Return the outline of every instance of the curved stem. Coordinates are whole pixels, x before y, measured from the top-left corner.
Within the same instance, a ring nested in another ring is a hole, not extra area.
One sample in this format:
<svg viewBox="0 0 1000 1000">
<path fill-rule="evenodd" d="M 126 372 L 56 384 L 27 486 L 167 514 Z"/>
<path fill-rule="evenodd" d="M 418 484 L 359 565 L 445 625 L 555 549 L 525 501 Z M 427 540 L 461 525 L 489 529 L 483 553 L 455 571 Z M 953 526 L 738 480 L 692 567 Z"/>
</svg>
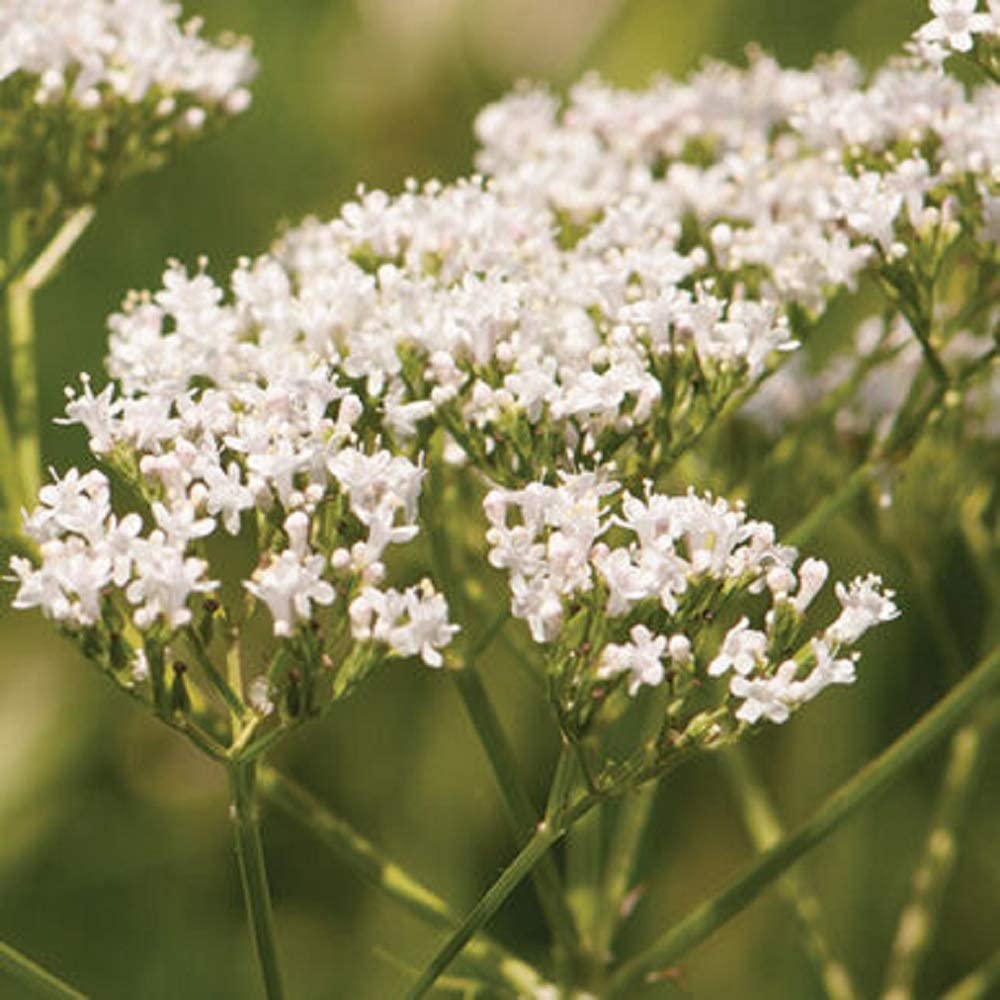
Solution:
<svg viewBox="0 0 1000 1000">
<path fill-rule="evenodd" d="M 538 812 L 531 800 L 518 769 L 509 743 L 479 675 L 471 665 L 451 672 L 456 686 L 493 770 L 507 819 L 515 835 L 517 846 L 521 847 L 537 821 Z M 576 946 L 576 927 L 565 897 L 560 876 L 553 860 L 546 856 L 532 873 L 533 881 L 544 915 L 560 948 L 571 952 Z"/>
<path fill-rule="evenodd" d="M 462 950 L 466 943 L 496 912 L 516 887 L 553 845 L 561 839 L 572 824 L 587 813 L 601 800 L 596 796 L 586 795 L 564 812 L 559 823 L 543 820 L 519 853 L 482 897 L 439 951 L 406 996 L 414 1000 L 424 995 Z"/>
<path fill-rule="evenodd" d="M 988 731 L 994 721 L 989 715 L 982 715 L 957 731 L 952 739 L 949 758 L 942 786 L 922 855 L 913 873 L 910 896 L 901 912 L 892 948 L 883 996 L 897 999 L 912 996 L 920 964 L 932 940 L 945 888 L 957 859 L 957 829 L 964 815 L 980 764 Z"/>
<path fill-rule="evenodd" d="M 986 1000 L 1000 983 L 1000 949 L 981 966 L 965 977 L 943 995 L 942 1000 Z"/>
<path fill-rule="evenodd" d="M 831 951 L 823 923 L 821 907 L 818 899 L 798 872 L 793 870 L 788 872 L 779 882 L 779 888 L 797 920 L 806 950 L 820 977 L 826 996 L 834 1000 L 853 1000 L 856 994 L 847 966 Z M 785 833 L 775 807 L 745 748 L 738 744 L 721 752 L 718 758 L 742 813 L 744 824 L 757 851 L 761 853 L 781 841 Z"/>
<path fill-rule="evenodd" d="M 262 795 L 315 837 L 363 880 L 432 926 L 452 930 L 458 925 L 460 917 L 447 903 L 397 864 L 384 856 L 374 845 L 302 787 L 267 766 L 260 766 L 258 773 L 258 786 Z M 533 967 L 522 961 L 484 934 L 479 934 L 470 940 L 463 955 L 477 971 L 501 981 L 519 995 L 532 995 L 549 985 Z"/>
<path fill-rule="evenodd" d="M 643 951 L 622 965 L 610 980 L 607 996 L 619 995 L 641 983 L 647 975 L 673 963 L 747 906 L 797 860 L 841 825 L 871 798 L 890 784 L 900 772 L 959 723 L 963 715 L 1000 682 L 1000 647 L 996 647 L 969 675 L 877 758 L 864 767 L 830 796 L 808 821 L 764 854 L 745 872 L 720 892 L 697 907 Z"/>
<path fill-rule="evenodd" d="M 275 934 L 263 849 L 260 836 L 258 811 L 256 798 L 255 763 L 232 763 L 229 767 L 230 784 L 232 799 L 231 817 L 233 821 L 237 856 L 243 885 L 245 906 L 254 942 L 267 1000 L 279 1000 L 284 996 L 279 969 Z"/>
<path fill-rule="evenodd" d="M 58 1000 L 85 1000 L 85 995 L 67 984 L 51 973 L 4 942 L 0 940 L 0 969 L 6 973 L 35 995 Z"/>
</svg>

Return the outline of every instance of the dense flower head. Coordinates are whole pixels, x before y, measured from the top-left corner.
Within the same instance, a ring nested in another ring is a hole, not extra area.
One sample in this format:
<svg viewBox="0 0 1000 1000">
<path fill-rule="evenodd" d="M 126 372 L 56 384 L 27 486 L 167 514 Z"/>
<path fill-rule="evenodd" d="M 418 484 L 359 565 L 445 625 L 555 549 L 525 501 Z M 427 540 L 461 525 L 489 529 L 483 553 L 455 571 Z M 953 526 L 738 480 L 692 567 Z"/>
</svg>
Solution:
<svg viewBox="0 0 1000 1000">
<path fill-rule="evenodd" d="M 711 496 L 659 494 L 648 486 L 640 496 L 588 474 L 564 477 L 557 487 L 534 484 L 519 490 L 492 490 L 485 499 L 491 564 L 509 573 L 512 615 L 527 622 L 534 640 L 549 647 L 553 671 L 572 675 L 570 706 L 609 697 L 601 683 L 624 678 L 628 694 L 669 683 L 678 703 L 701 678 L 728 678 L 715 704 L 698 706 L 702 719 L 707 710 L 719 728 L 725 722 L 753 724 L 762 718 L 779 723 L 830 685 L 853 683 L 856 654 L 850 648 L 872 627 L 899 615 L 892 595 L 874 573 L 834 587 L 842 611 L 834 621 L 806 642 L 803 635 L 806 612 L 827 579 L 827 564 L 810 557 L 796 567 L 797 551 L 778 542 L 772 524 L 749 519 L 742 507 Z M 757 626 L 745 612 L 722 634 L 714 623 L 735 603 L 753 608 Z M 589 636 L 585 647 L 575 646 L 581 633 Z"/>
<path fill-rule="evenodd" d="M 40 228 L 60 212 L 94 200 L 122 176 L 162 164 L 177 145 L 202 132 L 217 121 L 242 112 L 251 104 L 249 85 L 257 69 L 247 41 L 228 34 L 214 44 L 201 36 L 201 20 L 181 21 L 181 4 L 159 0 L 7 0 L 0 10 L 0 159 L 5 163 L 2 179 L 11 206 L 35 213 L 34 224 Z"/>
</svg>

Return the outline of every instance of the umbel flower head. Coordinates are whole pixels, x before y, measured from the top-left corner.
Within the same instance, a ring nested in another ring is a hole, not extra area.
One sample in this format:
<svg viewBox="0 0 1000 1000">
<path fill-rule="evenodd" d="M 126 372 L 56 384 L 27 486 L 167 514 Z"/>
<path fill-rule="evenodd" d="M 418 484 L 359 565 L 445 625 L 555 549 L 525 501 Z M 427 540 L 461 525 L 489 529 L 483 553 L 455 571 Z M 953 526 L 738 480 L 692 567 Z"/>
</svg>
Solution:
<svg viewBox="0 0 1000 1000">
<path fill-rule="evenodd" d="M 655 758 L 690 744 L 707 745 L 729 739 L 760 720 L 780 723 L 830 685 L 853 683 L 858 655 L 852 648 L 870 628 L 899 615 L 892 594 L 875 574 L 834 586 L 841 613 L 824 628 L 810 635 L 805 615 L 827 580 L 828 568 L 820 559 L 808 558 L 796 568 L 797 551 L 778 542 L 772 524 L 748 519 L 742 507 L 711 496 L 659 494 L 648 484 L 640 496 L 589 473 L 563 476 L 557 486 L 533 484 L 519 490 L 492 490 L 485 499 L 491 564 L 509 573 L 512 614 L 528 623 L 533 639 L 543 645 L 556 707 L 567 733 L 582 735 L 600 715 L 621 712 L 621 691 L 634 698 L 642 688 L 669 689 L 669 704 Z"/>
<path fill-rule="evenodd" d="M 222 633 L 267 620 L 271 641 L 251 700 L 289 715 L 345 692 L 382 656 L 416 656 L 437 667 L 456 630 L 443 597 L 413 561 L 407 577 L 393 551 L 414 541 L 426 516 L 425 481 L 444 478 L 488 499 L 490 562 L 511 574 L 512 608 L 546 652 L 567 732 L 652 687 L 683 686 L 669 732 L 726 735 L 761 719 L 781 721 L 825 687 L 854 679 L 852 646 L 868 626 L 896 614 L 891 595 L 870 577 L 833 588 L 845 615 L 811 634 L 802 621 L 826 569 L 776 543 L 773 529 L 719 498 L 659 493 L 678 457 L 791 357 L 838 292 L 870 276 L 901 288 L 916 284 L 961 237 L 976 265 L 990 266 L 999 161 L 997 87 L 964 88 L 937 68 L 911 61 L 889 64 L 868 81 L 846 56 L 793 72 L 754 52 L 745 70 L 709 64 L 686 81 L 660 80 L 642 92 L 619 91 L 590 76 L 572 89 L 565 106 L 541 90 L 520 90 L 483 112 L 477 123 L 482 174 L 447 184 L 410 182 L 399 195 L 361 189 L 332 221 L 305 220 L 258 258 L 241 260 L 226 283 L 171 261 L 157 291 L 132 294 L 110 320 L 109 385 L 70 390 L 66 420 L 84 425 L 94 454 L 131 487 L 141 512 L 106 504 L 107 485 L 74 473 L 50 485 L 26 523 L 43 556 L 40 567 L 17 561 L 18 606 L 38 606 L 81 635 L 101 657 L 127 640 L 132 674 L 154 682 L 159 660 L 200 641 L 203 658 Z M 226 535 L 247 539 L 255 554 L 236 581 L 214 568 L 213 550 Z M 323 683 L 308 693 L 299 662 Z M 134 673 L 140 648 L 150 667 Z"/>
<path fill-rule="evenodd" d="M 182 24 L 180 4 L 158 0 L 7 0 L 0 11 L 0 174 L 9 208 L 28 210 L 45 218 L 90 202 L 127 175 L 161 165 L 181 143 L 250 106 L 249 84 L 256 70 L 247 40 L 225 35 L 216 45 L 200 37 L 201 23 L 196 18 Z"/>
</svg>

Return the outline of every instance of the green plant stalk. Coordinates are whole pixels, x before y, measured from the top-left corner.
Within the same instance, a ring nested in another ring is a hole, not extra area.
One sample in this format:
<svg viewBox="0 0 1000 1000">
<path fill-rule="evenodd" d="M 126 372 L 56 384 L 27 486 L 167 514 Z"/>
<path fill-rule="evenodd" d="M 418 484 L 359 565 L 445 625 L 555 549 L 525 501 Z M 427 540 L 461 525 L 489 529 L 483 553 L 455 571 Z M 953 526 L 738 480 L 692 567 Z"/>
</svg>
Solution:
<svg viewBox="0 0 1000 1000">
<path fill-rule="evenodd" d="M 590 975 L 596 975 L 604 965 L 596 950 L 596 926 L 600 911 L 602 859 L 602 808 L 598 806 L 578 822 L 567 836 L 566 849 L 566 897 L 576 925 L 579 939 L 579 954 L 585 966 L 589 967 Z"/>
<path fill-rule="evenodd" d="M 622 799 L 607 854 L 607 860 L 601 884 L 601 908 L 595 931 L 595 949 L 606 965 L 610 959 L 615 934 L 624 916 L 624 904 L 629 893 L 643 836 L 648 825 L 658 785 L 654 781 L 626 793 Z"/>
<path fill-rule="evenodd" d="M 258 787 L 262 796 L 313 835 L 337 857 L 366 882 L 431 926 L 452 930 L 459 922 L 459 915 L 443 900 L 397 864 L 387 858 L 345 821 L 335 815 L 311 793 L 266 765 L 260 765 L 258 772 Z M 508 985 L 518 995 L 532 994 L 548 985 L 533 967 L 522 961 L 484 934 L 479 934 L 469 941 L 463 957 L 482 974 L 492 976 Z"/>
<path fill-rule="evenodd" d="M 600 908 L 594 930 L 594 949 L 606 968 L 611 958 L 611 949 L 616 931 L 625 915 L 625 901 L 630 889 L 643 836 L 647 827 L 658 785 L 654 781 L 626 793 L 619 806 L 606 857 L 600 891 Z M 656 739 L 662 726 L 667 706 L 671 696 L 669 690 L 662 688 L 652 694 L 640 723 L 639 730 L 640 744 Z"/>
<path fill-rule="evenodd" d="M 85 1000 L 85 995 L 67 984 L 51 973 L 4 942 L 0 940 L 0 969 L 36 996 L 61 1000 Z"/>
<path fill-rule="evenodd" d="M 518 770 L 512 750 L 478 672 L 471 665 L 452 671 L 453 679 L 492 768 L 508 822 L 514 833 L 517 846 L 522 847 L 537 823 L 538 811 L 532 802 Z M 560 876 L 552 857 L 546 857 L 532 873 L 533 883 L 542 909 L 558 948 L 571 954 L 577 947 L 576 923 L 567 902 Z"/>
<path fill-rule="evenodd" d="M 562 812 L 559 822 L 543 820 L 519 853 L 477 903 L 431 961 L 407 995 L 412 1000 L 424 995 L 461 951 L 472 936 L 488 922 L 511 893 L 546 852 L 563 837 L 571 825 L 585 815 L 600 801 L 598 797 L 588 793 Z"/>
<path fill-rule="evenodd" d="M 980 716 L 954 733 L 943 782 L 921 858 L 913 873 L 910 895 L 902 910 L 893 943 L 884 988 L 884 998 L 900 998 L 912 996 L 920 965 L 933 938 L 945 889 L 957 859 L 957 830 L 965 814 L 979 768 L 992 719 L 987 716 Z"/>
<path fill-rule="evenodd" d="M 990 996 L 995 995 L 993 991 L 1000 983 L 1000 950 L 997 950 L 984 964 L 964 978 L 951 988 L 943 995 L 942 1000 L 986 1000 Z"/>
<path fill-rule="evenodd" d="M 280 1000 L 284 995 L 279 968 L 275 933 L 262 844 L 260 835 L 258 809 L 256 797 L 256 764 L 235 762 L 228 765 L 232 800 L 231 817 L 233 822 L 236 850 L 244 893 L 244 899 L 267 1000 Z"/>
<path fill-rule="evenodd" d="M 672 964 L 747 906 L 797 860 L 839 827 L 863 805 L 884 789 L 910 764 L 958 724 L 965 713 L 1000 683 L 1000 646 L 989 654 L 950 692 L 878 757 L 863 768 L 831 795 L 806 823 L 758 858 L 751 867 L 717 894 L 697 907 L 644 950 L 623 964 L 610 979 L 607 996 L 620 995 L 642 982 L 647 975 Z"/>
<path fill-rule="evenodd" d="M 833 952 L 828 942 L 819 901 L 798 871 L 790 870 L 779 882 L 778 887 L 797 920 L 806 951 L 819 976 L 826 996 L 833 1000 L 853 1000 L 856 994 L 848 968 Z M 733 794 L 739 805 L 745 827 L 756 850 L 762 852 L 780 842 L 785 833 L 775 807 L 745 747 L 737 744 L 721 752 L 718 757 Z"/>
<path fill-rule="evenodd" d="M 35 337 L 33 291 L 22 278 L 10 284 L 6 291 L 11 380 L 14 392 L 13 427 L 13 442 L 20 503 L 25 503 L 37 493 L 41 480 L 39 435 L 38 386 L 35 352 Z M 26 221 L 22 215 L 15 215 L 11 222 L 11 247 L 20 247 L 26 238 L 22 231 Z"/>
<path fill-rule="evenodd" d="M 26 505 L 36 496 L 41 480 L 40 427 L 34 315 L 34 294 L 46 284 L 92 220 L 95 210 L 89 205 L 73 211 L 33 260 L 34 249 L 30 240 L 29 217 L 26 212 L 13 213 L 9 224 L 8 257 L 13 269 L 5 278 L 6 306 L 9 343 L 11 379 L 14 394 L 13 413 L 13 434 L 7 426 L 0 430 L 0 437 L 6 432 L 7 443 L 0 442 L 0 460 L 8 477 L 13 468 L 8 464 L 7 445 L 12 448 L 16 467 L 16 499 L 8 493 L 8 503 L 15 511 L 22 505 Z"/>
<path fill-rule="evenodd" d="M 4 521 L 3 534 L 14 539 L 20 534 L 19 511 L 23 503 L 20 491 L 16 453 L 4 403 L 0 399 L 0 502 L 3 506 L 0 512 Z"/>
</svg>

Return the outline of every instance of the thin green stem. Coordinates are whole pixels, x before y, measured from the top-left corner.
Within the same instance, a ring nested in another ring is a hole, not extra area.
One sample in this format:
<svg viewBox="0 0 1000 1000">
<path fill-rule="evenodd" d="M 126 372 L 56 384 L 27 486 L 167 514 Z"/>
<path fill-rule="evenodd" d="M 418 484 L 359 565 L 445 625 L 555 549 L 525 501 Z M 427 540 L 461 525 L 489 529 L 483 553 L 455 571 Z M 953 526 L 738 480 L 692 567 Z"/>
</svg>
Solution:
<svg viewBox="0 0 1000 1000">
<path fill-rule="evenodd" d="M 11 381 L 14 393 L 13 426 L 13 440 L 21 503 L 37 494 L 41 479 L 40 466 L 38 393 L 33 296 L 34 289 L 21 277 L 6 288 Z M 11 257 L 20 257 L 28 243 L 28 217 L 23 213 L 16 213 L 11 217 L 9 243 Z"/>
<path fill-rule="evenodd" d="M 965 977 L 951 988 L 943 995 L 942 1000 L 985 1000 L 989 997 L 995 995 L 994 991 L 1000 984 L 1000 950 L 998 950 L 981 966 Z"/>
<path fill-rule="evenodd" d="M 569 908 L 574 918 L 578 934 L 580 956 L 588 966 L 595 966 L 594 972 L 604 965 L 596 951 L 596 924 L 599 917 L 602 863 L 602 809 L 597 807 L 577 823 L 567 837 L 566 850 L 566 895 Z"/>
<path fill-rule="evenodd" d="M 959 723 L 964 714 L 1000 682 L 1000 647 L 997 647 L 968 674 L 966 678 L 878 757 L 863 768 L 828 798 L 806 823 L 758 858 L 750 868 L 715 896 L 701 904 L 644 950 L 621 966 L 610 981 L 608 995 L 620 995 L 638 985 L 652 972 L 672 964 L 748 905 L 797 860 L 839 827 L 863 805 L 884 789 L 910 764 Z"/>
<path fill-rule="evenodd" d="M 902 909 L 891 952 L 883 996 L 896 1000 L 912 996 L 920 965 L 933 938 L 945 889 L 957 859 L 957 830 L 963 818 L 982 760 L 984 745 L 993 721 L 989 714 L 983 714 L 958 730 L 953 736 L 945 775 L 921 858 L 913 873 L 909 898 Z"/>
<path fill-rule="evenodd" d="M 532 802 L 522 779 L 509 743 L 479 675 L 473 667 L 467 666 L 451 672 L 456 686 L 493 770 L 507 819 L 514 833 L 518 848 L 523 846 L 537 822 L 538 810 Z M 531 876 L 544 914 L 559 947 L 571 951 L 575 949 L 577 938 L 573 916 L 567 904 L 558 870 L 552 858 L 545 858 Z"/>
<path fill-rule="evenodd" d="M 62 1000 L 85 1000 L 85 995 L 67 984 L 53 974 L 19 952 L 4 942 L 0 940 L 0 969 L 37 996 Z"/>
<path fill-rule="evenodd" d="M 244 892 L 244 899 L 266 996 L 270 1000 L 280 1000 L 284 995 L 279 968 L 275 933 L 263 849 L 260 836 L 258 809 L 256 797 L 256 765 L 252 763 L 230 763 L 229 770 L 232 803 L 231 816 L 234 828 L 236 850 Z"/>
<path fill-rule="evenodd" d="M 563 837 L 570 826 L 593 808 L 599 800 L 596 796 L 586 795 L 564 811 L 558 824 L 545 819 L 538 825 L 530 839 L 470 912 L 436 955 L 406 996 L 413 1000 L 423 996 L 458 955 L 472 936 L 489 921 L 507 898 L 551 847 Z"/>
<path fill-rule="evenodd" d="M 601 892 L 601 910 L 595 933 L 595 949 L 606 963 L 610 958 L 615 934 L 626 914 L 626 900 L 631 889 L 640 846 L 650 817 L 658 786 L 654 781 L 625 793 L 622 798 L 608 850 L 606 867 L 603 876 Z"/>
<path fill-rule="evenodd" d="M 447 903 L 394 862 L 385 857 L 379 850 L 342 819 L 336 816 L 313 795 L 286 777 L 266 766 L 259 766 L 257 787 L 264 797 L 309 832 L 367 883 L 404 907 L 411 913 L 432 926 L 452 930 L 458 925 L 460 917 Z M 517 958 L 484 934 L 477 934 L 467 945 L 464 955 L 470 965 L 482 973 L 502 981 L 519 995 L 529 995 L 545 987 L 547 982 L 531 966 Z"/>
<path fill-rule="evenodd" d="M 0 399 L 0 476 L 0 502 L 3 506 L 1 513 L 4 523 L 3 534 L 13 539 L 19 535 L 19 511 L 24 502 L 20 489 L 20 479 L 17 469 L 17 460 L 15 447 L 4 403 Z"/>
<path fill-rule="evenodd" d="M 595 928 L 594 942 L 595 950 L 606 966 L 611 957 L 611 947 L 617 930 L 626 913 L 626 899 L 629 894 L 643 835 L 647 827 L 658 784 L 651 782 L 626 793 L 618 808 L 602 879 L 600 895 L 600 911 Z M 650 697 L 639 726 L 639 744 L 645 744 L 658 738 L 672 693 L 664 686 Z"/>
<path fill-rule="evenodd" d="M 819 901 L 798 871 L 790 870 L 779 882 L 779 887 L 798 923 L 805 948 L 820 977 L 825 995 L 833 1000 L 853 1000 L 856 994 L 848 968 L 833 952 L 828 941 Z M 735 745 L 718 754 L 718 758 L 741 811 L 744 823 L 756 850 L 761 853 L 781 841 L 785 833 L 775 807 L 744 746 Z"/>
</svg>

